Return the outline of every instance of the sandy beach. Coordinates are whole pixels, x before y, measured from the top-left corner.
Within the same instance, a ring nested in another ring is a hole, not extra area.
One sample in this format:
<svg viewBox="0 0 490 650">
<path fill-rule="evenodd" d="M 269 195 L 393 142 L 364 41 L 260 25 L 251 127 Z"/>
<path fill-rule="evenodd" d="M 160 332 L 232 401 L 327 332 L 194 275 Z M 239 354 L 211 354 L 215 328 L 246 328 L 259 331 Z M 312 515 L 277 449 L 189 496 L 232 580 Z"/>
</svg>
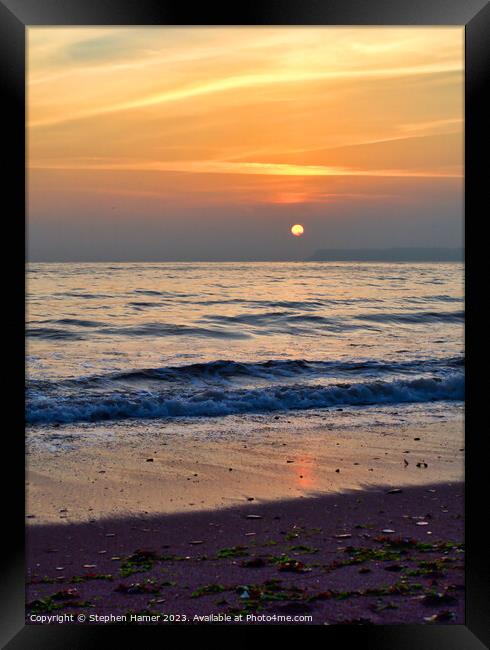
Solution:
<svg viewBox="0 0 490 650">
<path fill-rule="evenodd" d="M 273 415 L 269 423 L 274 435 L 250 436 L 247 441 L 206 440 L 198 443 L 190 436 L 172 440 L 151 438 L 142 446 L 138 439 L 80 446 L 59 452 L 33 451 L 28 457 L 28 622 L 38 622 L 36 616 L 78 613 L 101 616 L 129 614 L 183 616 L 182 622 L 200 622 L 194 616 L 236 616 L 248 614 L 313 616 L 302 623 L 332 623 L 463 622 L 463 471 L 464 455 L 462 422 L 456 420 L 424 427 L 337 432 L 330 437 L 324 429 L 306 429 L 295 437 Z M 248 622 L 285 622 L 273 619 Z"/>
<path fill-rule="evenodd" d="M 190 426 L 192 433 L 171 430 L 164 435 L 132 434 L 126 428 L 124 435 L 107 440 L 77 443 L 66 449 L 55 451 L 34 450 L 27 457 L 27 523 L 32 524 L 77 522 L 110 517 L 173 513 L 236 506 L 253 500 L 258 503 L 378 486 L 422 485 L 463 480 L 464 448 L 463 424 L 461 418 L 425 426 L 375 427 L 361 432 L 346 430 L 330 433 L 321 419 L 316 427 L 306 426 L 296 432 L 284 417 L 270 416 L 258 419 L 256 430 L 223 441 L 218 427 L 215 437 L 203 437 Z"/>
<path fill-rule="evenodd" d="M 463 484 L 437 484 L 424 487 L 409 487 L 398 492 L 382 489 L 365 491 L 184 514 L 126 518 L 79 524 L 30 527 L 28 531 L 29 568 L 27 590 L 27 620 L 31 623 L 50 622 L 49 616 L 65 615 L 84 616 L 96 623 L 118 622 L 112 617 L 122 616 L 119 622 L 149 623 L 152 619 L 159 623 L 190 623 L 215 622 L 337 624 L 464 623 Z"/>
</svg>

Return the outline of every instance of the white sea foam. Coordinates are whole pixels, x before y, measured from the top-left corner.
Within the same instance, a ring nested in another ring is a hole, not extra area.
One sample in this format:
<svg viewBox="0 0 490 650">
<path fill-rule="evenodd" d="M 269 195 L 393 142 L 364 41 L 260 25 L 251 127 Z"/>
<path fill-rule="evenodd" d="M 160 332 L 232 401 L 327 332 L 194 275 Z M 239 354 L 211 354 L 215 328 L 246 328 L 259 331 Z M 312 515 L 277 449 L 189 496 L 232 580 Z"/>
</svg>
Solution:
<svg viewBox="0 0 490 650">
<path fill-rule="evenodd" d="M 313 409 L 346 406 L 464 400 L 464 373 L 455 373 L 443 379 L 436 377 L 387 382 L 383 381 L 321 385 L 278 385 L 263 389 L 243 389 L 214 387 L 194 390 L 153 392 L 147 391 L 109 394 L 95 393 L 86 396 L 50 397 L 33 398 L 27 413 L 28 424 L 74 423 L 86 421 L 91 422 L 137 418 L 147 419 L 181 417 L 208 417 L 247 413 Z"/>
</svg>

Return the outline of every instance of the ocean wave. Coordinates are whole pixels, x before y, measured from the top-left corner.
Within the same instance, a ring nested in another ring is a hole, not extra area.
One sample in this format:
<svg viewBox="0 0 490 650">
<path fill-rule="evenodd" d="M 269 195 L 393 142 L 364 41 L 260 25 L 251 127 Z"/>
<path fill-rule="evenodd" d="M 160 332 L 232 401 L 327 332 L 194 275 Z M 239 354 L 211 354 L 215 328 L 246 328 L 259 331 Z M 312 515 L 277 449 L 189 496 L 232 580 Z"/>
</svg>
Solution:
<svg viewBox="0 0 490 650">
<path fill-rule="evenodd" d="M 272 381 L 301 376 L 322 377 L 377 376 L 396 375 L 421 375 L 427 373 L 450 373 L 463 367 L 465 363 L 464 355 L 440 358 L 414 359 L 403 361 L 384 361 L 373 359 L 364 359 L 345 361 L 328 361 L 297 359 L 275 359 L 259 362 L 242 362 L 230 360 L 220 360 L 177 366 L 168 366 L 152 368 L 142 368 L 50 382 L 43 380 L 31 380 L 30 385 L 39 388 L 56 389 L 56 385 L 79 386 L 85 387 L 144 381 L 154 382 L 227 381 L 242 377 Z"/>
<path fill-rule="evenodd" d="M 73 291 L 71 292 L 61 292 L 53 293 L 53 296 L 63 298 L 67 297 L 70 298 L 77 298 L 90 300 L 105 299 L 112 299 L 115 297 L 109 294 L 97 293 L 77 292 Z"/>
<path fill-rule="evenodd" d="M 96 321 L 71 318 L 64 318 L 59 320 L 49 321 L 55 324 L 66 325 L 77 327 L 89 328 L 105 326 L 105 322 Z"/>
<path fill-rule="evenodd" d="M 348 374 L 373 373 L 377 374 L 396 373 L 411 373 L 432 372 L 441 370 L 458 368 L 464 366 L 465 360 L 463 356 L 458 356 L 449 358 L 433 359 L 417 359 L 400 362 L 387 362 L 371 359 L 347 361 L 321 361 L 297 359 L 275 360 L 270 360 L 262 362 L 238 362 L 230 360 L 222 360 L 178 366 L 141 369 L 111 375 L 111 379 L 152 379 L 172 381 L 199 379 L 223 379 L 243 376 L 271 380 L 300 375 L 331 376 Z"/>
<path fill-rule="evenodd" d="M 233 331 L 229 329 L 208 327 L 209 328 L 202 327 L 168 323 L 144 323 L 139 325 L 114 327 L 106 327 L 99 330 L 102 334 L 107 335 L 141 337 L 151 337 L 184 336 L 202 338 L 214 338 L 245 339 L 251 336 L 245 332 L 239 331 Z"/>
<path fill-rule="evenodd" d="M 322 324 L 339 326 L 339 320 L 327 318 L 319 315 L 305 314 L 296 314 L 285 311 L 271 311 L 259 313 L 247 313 L 232 315 L 232 316 L 220 314 L 210 314 L 201 319 L 204 322 L 214 322 L 222 324 L 242 324 L 254 326 L 261 326 L 272 325 L 276 323 L 293 323 Z M 349 326 L 342 324 L 343 329 Z"/>
<path fill-rule="evenodd" d="M 96 393 L 72 396 L 57 396 L 34 398 L 28 402 L 26 418 L 28 424 L 45 424 L 105 421 L 109 420 L 173 418 L 178 417 L 213 417 L 252 413 L 329 408 L 333 407 L 441 401 L 458 401 L 464 399 L 464 373 L 455 373 L 444 378 L 430 377 L 391 381 L 370 381 L 354 383 L 341 383 L 326 385 L 279 385 L 258 389 L 230 389 L 215 387 L 197 390 L 152 392 L 148 391 L 102 394 Z"/>
<path fill-rule="evenodd" d="M 83 338 L 71 330 L 55 328 L 39 327 L 31 327 L 26 329 L 25 333 L 27 337 L 38 338 L 42 339 L 55 340 L 77 340 Z"/>
<path fill-rule="evenodd" d="M 26 333 L 28 337 L 44 339 L 74 339 L 94 336 L 113 336 L 133 338 L 143 337 L 148 338 L 177 337 L 231 339 L 247 339 L 253 336 L 268 336 L 283 334 L 310 338 L 335 333 L 344 334 L 351 331 L 382 331 L 383 325 L 400 324 L 412 325 L 445 323 L 451 324 L 464 322 L 464 311 L 374 311 L 347 315 L 328 316 L 313 312 L 311 305 L 309 311 L 305 309 L 302 314 L 292 311 L 276 309 L 259 312 L 246 312 L 231 314 L 209 313 L 188 324 L 148 320 L 131 324 L 93 320 L 85 318 L 70 318 L 35 320 L 30 322 Z M 127 306 L 135 310 L 156 309 L 162 312 L 163 303 L 142 300 L 129 302 Z"/>
<path fill-rule="evenodd" d="M 446 311 L 406 312 L 378 313 L 357 314 L 355 318 L 360 320 L 381 323 L 407 323 L 411 324 L 437 322 L 444 322 L 448 323 L 457 322 L 463 322 L 465 315 L 463 310 L 456 311 Z"/>
<path fill-rule="evenodd" d="M 360 298 L 352 297 L 345 299 L 324 298 L 320 299 L 286 300 L 256 299 L 235 298 L 227 299 L 221 297 L 218 299 L 194 300 L 195 304 L 210 306 L 213 305 L 233 305 L 237 304 L 249 307 L 275 309 L 273 308 L 304 310 L 311 310 L 320 309 L 326 307 L 348 306 L 359 303 L 366 304 L 382 303 L 382 299 L 377 299 L 365 297 Z"/>
</svg>

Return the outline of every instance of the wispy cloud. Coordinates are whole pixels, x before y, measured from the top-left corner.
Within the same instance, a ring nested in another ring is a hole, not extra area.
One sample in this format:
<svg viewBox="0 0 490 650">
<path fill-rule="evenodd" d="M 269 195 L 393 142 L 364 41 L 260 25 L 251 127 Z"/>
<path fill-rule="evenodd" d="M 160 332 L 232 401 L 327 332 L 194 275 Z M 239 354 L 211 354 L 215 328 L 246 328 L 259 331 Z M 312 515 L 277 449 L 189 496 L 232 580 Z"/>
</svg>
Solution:
<svg viewBox="0 0 490 650">
<path fill-rule="evenodd" d="M 127 111 L 195 98 L 199 96 L 236 90 L 283 84 L 302 84 L 315 81 L 328 80 L 403 77 L 414 75 L 454 72 L 461 70 L 459 64 L 453 63 L 431 63 L 416 66 L 392 67 L 373 69 L 364 69 L 333 71 L 314 71 L 286 72 L 270 74 L 249 74 L 227 77 L 202 84 L 186 86 L 138 98 L 134 100 L 102 106 L 98 106 L 68 114 L 34 120 L 29 123 L 30 128 L 54 125 L 112 113 Z"/>
<path fill-rule="evenodd" d="M 437 188 L 447 179 L 462 179 L 463 73 L 463 30 L 459 28 L 175 28 L 28 28 L 28 159 L 31 180 L 29 198 L 32 209 L 41 201 L 56 210 L 58 192 L 72 193 L 95 211 L 102 210 L 101 196 L 120 196 L 136 202 L 162 201 L 173 205 L 203 201 L 225 204 L 273 204 L 278 208 L 304 204 L 337 202 L 388 201 L 387 185 L 414 187 L 434 178 Z"/>
<path fill-rule="evenodd" d="M 375 169 L 364 170 L 351 168 L 317 165 L 304 165 L 273 163 L 245 162 L 211 161 L 139 161 L 119 163 L 95 162 L 71 162 L 67 163 L 46 161 L 32 164 L 30 169 L 87 170 L 158 172 L 177 172 L 197 174 L 225 174 L 248 175 L 284 176 L 345 176 L 392 177 L 402 177 L 461 178 L 461 173 L 456 170 L 445 170 Z"/>
</svg>

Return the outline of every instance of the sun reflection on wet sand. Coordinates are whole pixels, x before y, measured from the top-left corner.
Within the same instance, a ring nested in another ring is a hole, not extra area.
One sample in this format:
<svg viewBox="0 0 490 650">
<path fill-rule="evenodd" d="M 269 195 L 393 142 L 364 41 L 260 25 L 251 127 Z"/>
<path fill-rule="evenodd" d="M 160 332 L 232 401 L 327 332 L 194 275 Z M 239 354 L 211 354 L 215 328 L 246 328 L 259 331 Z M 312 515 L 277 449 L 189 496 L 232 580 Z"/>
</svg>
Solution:
<svg viewBox="0 0 490 650">
<path fill-rule="evenodd" d="M 310 454 L 304 454 L 298 458 L 298 459 L 295 463 L 291 465 L 295 486 L 303 490 L 314 490 L 319 488 L 319 484 L 316 479 L 316 465 L 315 458 Z"/>
</svg>

